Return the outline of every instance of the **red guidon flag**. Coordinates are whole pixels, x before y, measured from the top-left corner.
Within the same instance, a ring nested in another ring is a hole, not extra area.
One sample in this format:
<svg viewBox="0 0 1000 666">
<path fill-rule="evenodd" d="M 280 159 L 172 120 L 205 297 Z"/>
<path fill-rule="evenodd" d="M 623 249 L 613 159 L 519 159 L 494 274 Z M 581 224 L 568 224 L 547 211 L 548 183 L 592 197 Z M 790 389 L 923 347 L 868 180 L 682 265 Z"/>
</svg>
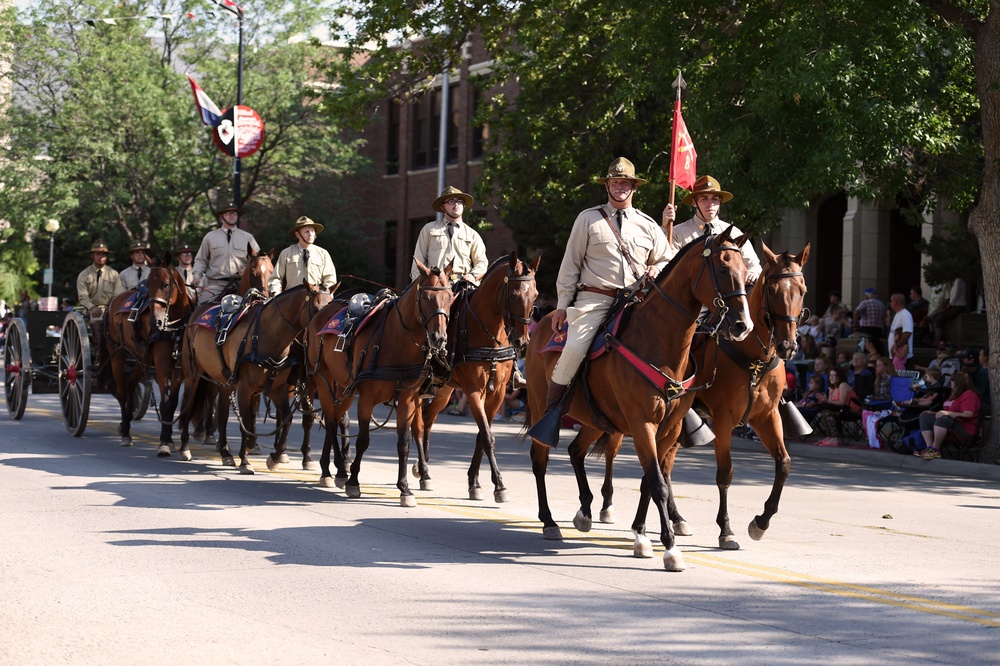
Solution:
<svg viewBox="0 0 1000 666">
<path fill-rule="evenodd" d="M 670 179 L 686 190 L 691 190 L 697 178 L 696 173 L 696 164 L 697 154 L 681 113 L 681 101 L 676 99 L 673 120 L 673 133 L 670 166 Z"/>
</svg>

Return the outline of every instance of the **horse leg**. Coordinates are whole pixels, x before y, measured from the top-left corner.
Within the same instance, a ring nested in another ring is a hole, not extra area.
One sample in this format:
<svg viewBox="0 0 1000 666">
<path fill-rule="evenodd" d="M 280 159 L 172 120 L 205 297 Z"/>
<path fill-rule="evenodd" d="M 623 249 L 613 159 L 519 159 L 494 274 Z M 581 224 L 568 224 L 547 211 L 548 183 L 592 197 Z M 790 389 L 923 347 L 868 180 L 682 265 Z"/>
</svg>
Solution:
<svg viewBox="0 0 1000 666">
<path fill-rule="evenodd" d="M 669 571 L 683 571 L 686 567 L 681 551 L 676 547 L 675 537 L 669 517 L 667 506 L 669 500 L 673 495 L 669 476 L 663 475 L 659 464 L 654 460 L 647 466 L 646 475 L 650 478 L 649 489 L 652 500 L 656 504 L 660 518 L 661 538 L 665 551 L 663 558 L 663 567 Z"/>
<path fill-rule="evenodd" d="M 153 350 L 157 384 L 160 394 L 160 398 L 158 411 L 160 418 L 160 443 L 157 455 L 161 457 L 170 457 L 174 444 L 172 439 L 173 421 L 179 389 L 179 380 L 173 368 L 173 361 L 171 355 L 172 345 L 168 343 L 157 343 Z"/>
<path fill-rule="evenodd" d="M 782 426 L 777 408 L 759 419 L 751 419 L 753 428 L 758 434 L 762 442 L 771 454 L 775 462 L 775 474 L 771 492 L 765 503 L 763 514 L 756 516 L 749 525 L 748 529 L 750 537 L 754 540 L 760 540 L 768 528 L 771 517 L 777 513 L 781 494 L 785 483 L 790 472 L 790 458 L 784 444 Z"/>
<path fill-rule="evenodd" d="M 478 474 L 484 452 L 491 467 L 491 479 L 494 485 L 494 501 L 498 503 L 506 503 L 509 499 L 497 462 L 495 450 L 495 437 L 491 429 L 492 420 L 503 398 L 504 391 L 498 391 L 488 397 L 489 403 L 485 402 L 482 391 L 474 391 L 468 397 L 470 410 L 479 428 L 476 449 L 473 456 L 473 461 L 468 472 L 470 499 L 474 488 L 479 488 Z"/>
<path fill-rule="evenodd" d="M 288 463 L 289 459 L 286 452 L 287 440 L 290 429 L 290 418 L 291 414 L 290 401 L 294 389 L 292 385 L 282 382 L 280 385 L 275 381 L 276 388 L 268 393 L 275 408 L 275 417 L 276 423 L 273 450 L 266 458 L 266 466 L 271 471 L 275 470 L 280 463 Z"/>
<path fill-rule="evenodd" d="M 312 399 L 313 390 L 309 389 L 306 394 L 300 396 L 301 421 L 303 430 L 303 436 L 302 445 L 300 449 L 302 456 L 302 469 L 307 470 L 312 470 L 316 469 L 316 465 L 311 456 L 311 431 L 315 421 L 315 412 Z"/>
<path fill-rule="evenodd" d="M 345 485 L 345 493 L 349 498 L 361 498 L 360 484 L 358 478 L 363 457 L 370 444 L 370 430 L 371 418 L 374 406 L 374 399 L 370 396 L 375 392 L 369 388 L 367 393 L 363 391 L 358 401 L 358 432 L 356 446 L 356 454 L 350 466 L 350 474 Z M 397 411 L 397 419 L 401 418 Z"/>
<path fill-rule="evenodd" d="M 120 406 L 121 418 L 117 433 L 121 436 L 120 447 L 133 447 L 133 440 L 130 434 L 130 430 L 132 418 L 132 391 L 133 387 L 130 375 L 127 379 L 125 375 L 125 353 L 117 353 L 112 356 L 110 364 L 111 374 L 115 384 L 116 396 Z"/>
<path fill-rule="evenodd" d="M 592 444 L 602 436 L 602 431 L 588 426 L 583 426 L 574 438 L 569 447 L 568 452 L 578 487 L 580 506 L 573 520 L 574 527 L 582 532 L 589 532 L 592 527 L 592 505 L 594 496 L 589 486 L 585 465 L 585 458 Z"/>
<path fill-rule="evenodd" d="M 219 450 L 217 439 L 217 422 L 218 418 L 219 404 L 222 404 L 222 409 L 228 411 L 228 406 L 223 395 L 223 390 L 214 384 L 209 383 L 207 390 L 207 396 L 204 404 L 205 408 L 203 414 L 201 422 L 196 425 L 196 429 L 199 425 L 204 434 L 202 441 L 205 446 L 216 445 L 216 449 Z"/>
<path fill-rule="evenodd" d="M 350 422 L 350 414 L 346 410 L 337 421 L 337 427 L 340 437 L 340 444 L 337 448 L 337 455 L 341 460 L 342 466 L 337 469 L 345 469 L 350 463 L 352 459 L 350 449 L 350 438 L 349 434 Z"/>
<path fill-rule="evenodd" d="M 237 401 L 238 411 L 236 417 L 241 433 L 240 464 L 239 469 L 241 474 L 251 475 L 255 473 L 253 466 L 249 460 L 249 456 L 256 445 L 255 427 L 256 423 L 256 414 L 259 403 L 259 393 L 250 393 L 250 389 L 241 389 L 237 390 Z"/>
<path fill-rule="evenodd" d="M 328 488 L 336 487 L 344 488 L 347 477 L 344 460 L 340 446 L 336 443 L 337 433 L 333 424 L 338 423 L 346 416 L 352 401 L 349 398 L 338 404 L 330 388 L 324 388 L 319 391 L 320 407 L 323 412 L 326 424 L 323 448 L 320 458 L 320 486 Z M 333 450 L 337 472 L 336 480 L 330 472 L 331 450 Z"/>
<path fill-rule="evenodd" d="M 417 460 L 414 464 L 411 473 L 420 480 L 420 489 L 426 491 L 433 490 L 433 484 L 429 471 L 429 442 L 431 430 L 437 418 L 447 405 L 453 392 L 452 388 L 446 386 L 438 390 L 433 399 L 417 406 L 419 414 L 415 415 L 413 430 L 417 454 Z"/>
<path fill-rule="evenodd" d="M 651 541 L 646 533 L 646 522 L 650 498 L 650 481 L 645 473 L 640 481 L 640 495 L 634 520 L 632 526 L 632 530 L 634 538 L 633 549 L 633 557 L 642 558 L 648 559 L 653 557 L 653 549 Z"/>
<path fill-rule="evenodd" d="M 690 536 L 693 534 L 687 522 L 680 513 L 676 505 L 674 495 L 670 493 L 667 499 L 667 514 L 670 520 L 675 536 Z M 666 478 L 670 479 L 676 456 L 680 448 L 676 441 L 668 443 L 670 447 L 664 458 L 661 468 L 663 474 Z"/>
<path fill-rule="evenodd" d="M 613 483 L 614 462 L 621 449 L 624 435 L 617 433 L 609 438 L 604 451 L 605 463 L 605 478 L 601 489 L 603 501 L 599 519 L 601 523 L 610 524 L 615 523 L 617 519 L 613 501 L 614 488 Z"/>
<path fill-rule="evenodd" d="M 229 407 L 228 402 L 230 394 L 234 389 L 232 387 L 226 388 L 218 387 L 215 420 L 217 426 L 218 438 L 216 449 L 221 456 L 223 465 L 235 467 L 235 460 L 229 449 L 226 434 L 226 425 L 228 418 Z M 206 437 L 205 442 L 208 443 L 208 431 L 206 427 Z"/>
<path fill-rule="evenodd" d="M 553 520 L 550 508 L 548 504 L 545 478 L 550 449 L 549 447 L 532 442 L 530 453 L 533 474 L 535 478 L 538 503 L 538 517 L 543 525 L 543 538 L 547 540 L 562 540 L 563 537 L 557 523 Z"/>
<path fill-rule="evenodd" d="M 417 506 L 415 497 L 409 487 L 408 482 L 408 459 L 410 443 L 410 429 L 415 419 L 415 413 L 420 410 L 418 395 L 412 392 L 408 392 L 400 395 L 398 400 L 396 417 L 398 468 L 397 481 L 396 485 L 400 492 L 400 506 L 408 508 Z"/>
</svg>

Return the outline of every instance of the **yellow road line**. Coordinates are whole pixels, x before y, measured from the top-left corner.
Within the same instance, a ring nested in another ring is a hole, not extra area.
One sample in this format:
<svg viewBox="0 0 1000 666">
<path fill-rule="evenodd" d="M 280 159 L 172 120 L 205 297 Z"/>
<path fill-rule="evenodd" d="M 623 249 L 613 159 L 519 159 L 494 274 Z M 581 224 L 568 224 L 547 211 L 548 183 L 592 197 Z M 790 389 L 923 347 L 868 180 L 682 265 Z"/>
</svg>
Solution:
<svg viewBox="0 0 1000 666">
<path fill-rule="evenodd" d="M 891 591 L 879 588 L 848 583 L 770 567 L 725 559 L 723 554 L 685 553 L 686 559 L 711 568 L 811 590 L 950 618 L 990 627 L 1000 627 L 1000 614 L 979 609 Z M 467 506 L 453 498 L 437 497 L 420 497 L 419 506 L 430 507 L 462 517 L 489 521 L 512 528 L 534 531 L 539 527 L 536 521 L 527 521 L 522 517 L 503 513 L 499 507 Z M 621 550 L 632 550 L 632 544 L 624 541 L 620 535 L 598 532 L 582 533 L 571 527 L 562 528 L 573 540 Z M 280 468 L 272 472 L 265 467 L 263 471 L 273 475 L 299 481 L 319 481 L 315 471 Z M 362 485 L 362 495 L 390 499 L 398 496 L 396 488 Z M 189 443 L 192 454 L 198 453 L 199 459 L 209 459 L 221 464 L 221 458 L 215 449 Z M 28 412 L 46 416 L 61 417 L 61 412 L 38 408 L 27 408 Z M 135 432 L 134 440 L 158 446 L 158 438 Z M 116 435 L 116 428 L 98 423 L 87 423 L 89 428 Z"/>
</svg>

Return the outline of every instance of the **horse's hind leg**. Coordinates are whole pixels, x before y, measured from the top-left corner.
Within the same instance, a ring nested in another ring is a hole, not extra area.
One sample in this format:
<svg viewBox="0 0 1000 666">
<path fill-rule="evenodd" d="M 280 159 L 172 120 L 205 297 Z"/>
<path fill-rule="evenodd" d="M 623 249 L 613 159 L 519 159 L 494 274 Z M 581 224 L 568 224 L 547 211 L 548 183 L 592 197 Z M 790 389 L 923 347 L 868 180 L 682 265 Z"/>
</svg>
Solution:
<svg viewBox="0 0 1000 666">
<path fill-rule="evenodd" d="M 216 448 L 221 457 L 223 466 L 236 467 L 235 459 L 229 449 L 226 434 L 226 424 L 228 420 L 229 410 L 229 406 L 228 401 L 233 388 L 225 388 L 219 387 L 217 390 L 217 399 L 215 409 L 215 420 L 218 431 L 218 441 Z M 205 442 L 208 443 L 208 431 L 206 426 L 206 437 Z"/>
<path fill-rule="evenodd" d="M 499 400 L 496 399 L 496 394 L 489 396 L 491 404 L 485 404 L 482 392 L 476 391 L 468 395 L 470 410 L 479 428 L 476 448 L 468 473 L 470 498 L 475 499 L 472 494 L 475 489 L 480 489 L 478 478 L 482 457 L 484 453 L 489 461 L 491 472 L 491 479 L 494 485 L 494 500 L 498 503 L 507 502 L 509 498 L 501 476 L 495 453 L 495 437 L 492 432 L 491 424 L 492 414 L 496 413 L 503 396 L 503 391 L 499 392 Z"/>
<path fill-rule="evenodd" d="M 762 442 L 771 454 L 775 462 L 775 474 L 771 492 L 765 503 L 763 514 L 757 516 L 749 523 L 748 530 L 750 537 L 754 540 L 760 540 L 768 528 L 771 517 L 777 513 L 782 491 L 790 472 L 790 459 L 783 440 L 783 428 L 776 408 L 771 413 L 760 419 L 751 419 L 753 428 L 758 434 Z"/>
<path fill-rule="evenodd" d="M 420 407 L 416 393 L 408 392 L 399 396 L 397 407 L 397 450 L 398 460 L 397 487 L 400 491 L 400 507 L 416 507 L 416 499 L 408 485 L 408 459 L 410 443 L 410 431 Z"/>
<path fill-rule="evenodd" d="M 313 406 L 312 393 L 311 389 L 304 394 L 300 396 L 300 407 L 302 418 L 303 437 L 301 449 L 302 459 L 302 468 L 305 470 L 316 470 L 316 464 L 311 455 L 311 431 L 315 422 L 315 411 Z"/>
<path fill-rule="evenodd" d="M 286 463 L 290 461 L 286 451 L 287 443 L 291 422 L 291 415 L 290 400 L 293 390 L 291 385 L 283 383 L 279 386 L 276 382 L 275 387 L 269 394 L 275 409 L 275 417 L 276 423 L 274 445 L 274 449 L 266 458 L 266 467 L 272 471 L 278 467 L 279 463 Z"/>
<path fill-rule="evenodd" d="M 563 540 L 562 534 L 557 524 L 553 519 L 547 498 L 547 490 L 545 482 L 545 478 L 550 449 L 546 446 L 532 443 L 530 453 L 533 474 L 535 478 L 538 504 L 538 517 L 543 525 L 543 538 L 549 540 Z"/>
<path fill-rule="evenodd" d="M 617 518 L 613 502 L 613 496 L 614 492 L 613 481 L 614 462 L 621 447 L 623 439 L 623 434 L 618 433 L 608 438 L 603 454 L 605 458 L 605 478 L 601 489 L 603 501 L 599 519 L 601 523 L 614 524 Z"/>
<path fill-rule="evenodd" d="M 141 379 L 144 372 L 142 366 L 137 363 L 128 377 L 122 383 L 117 384 L 118 363 L 121 365 L 121 374 L 124 375 L 124 367 L 125 359 L 123 354 L 118 354 L 112 361 L 112 366 L 116 379 L 116 385 L 118 392 L 124 391 L 124 397 L 119 393 L 119 400 L 121 408 L 121 423 L 119 429 L 121 437 L 120 445 L 124 447 L 132 447 L 133 441 L 130 432 L 134 409 L 134 395 L 135 389 Z"/>
</svg>

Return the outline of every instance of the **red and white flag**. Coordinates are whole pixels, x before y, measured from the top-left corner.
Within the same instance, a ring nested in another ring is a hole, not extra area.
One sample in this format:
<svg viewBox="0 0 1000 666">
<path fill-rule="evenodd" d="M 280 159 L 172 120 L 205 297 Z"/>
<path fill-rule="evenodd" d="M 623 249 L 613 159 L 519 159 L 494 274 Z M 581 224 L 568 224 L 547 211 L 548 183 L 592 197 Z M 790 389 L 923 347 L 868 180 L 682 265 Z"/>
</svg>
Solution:
<svg viewBox="0 0 1000 666">
<path fill-rule="evenodd" d="M 243 10 L 237 3 L 232 0 L 213 0 L 215 4 L 228 11 L 229 11 L 238 16 L 243 14 Z"/>
<path fill-rule="evenodd" d="M 220 123 L 223 114 L 216 105 L 190 75 L 188 76 L 194 96 L 196 105 L 200 114 L 202 122 L 207 125 L 214 128 Z"/>
<path fill-rule="evenodd" d="M 670 166 L 670 179 L 686 190 L 691 190 L 697 178 L 696 171 L 697 154 L 681 113 L 681 103 L 679 99 L 675 101 L 673 121 L 673 133 Z"/>
</svg>

